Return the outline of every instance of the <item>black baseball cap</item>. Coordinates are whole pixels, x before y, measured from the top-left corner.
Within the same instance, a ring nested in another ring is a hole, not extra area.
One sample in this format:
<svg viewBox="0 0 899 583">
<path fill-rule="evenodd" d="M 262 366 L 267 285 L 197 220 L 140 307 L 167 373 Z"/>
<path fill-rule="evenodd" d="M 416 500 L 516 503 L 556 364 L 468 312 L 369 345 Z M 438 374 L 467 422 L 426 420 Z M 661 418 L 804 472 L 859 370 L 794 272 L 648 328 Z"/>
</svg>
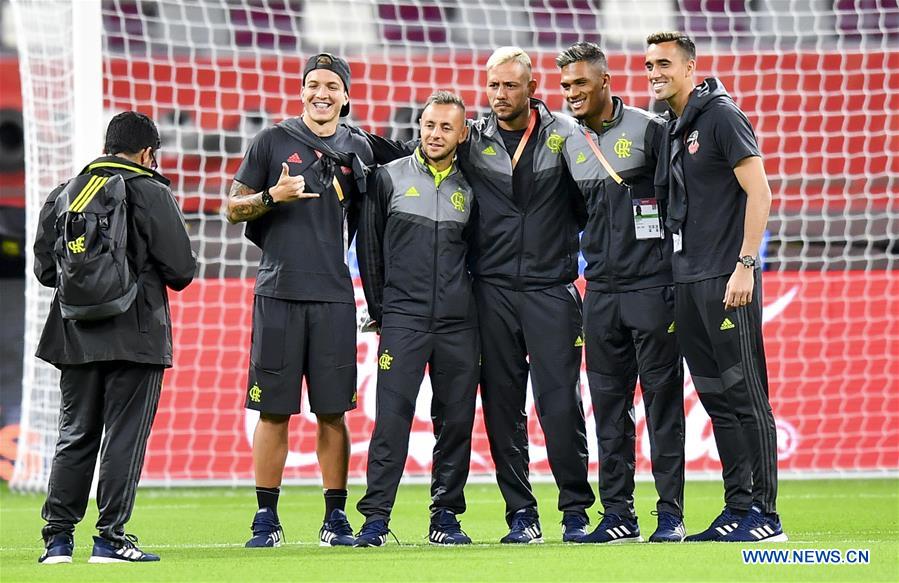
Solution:
<svg viewBox="0 0 899 583">
<path fill-rule="evenodd" d="M 320 53 L 309 58 L 306 63 L 303 73 L 303 85 L 305 85 L 305 79 L 311 71 L 318 69 L 324 69 L 332 71 L 340 77 L 344 85 L 345 91 L 349 94 L 351 74 L 349 65 L 346 60 L 328 53 Z M 340 117 L 344 117 L 348 115 L 350 110 L 350 106 L 347 102 L 341 109 L 340 113 Z"/>
</svg>

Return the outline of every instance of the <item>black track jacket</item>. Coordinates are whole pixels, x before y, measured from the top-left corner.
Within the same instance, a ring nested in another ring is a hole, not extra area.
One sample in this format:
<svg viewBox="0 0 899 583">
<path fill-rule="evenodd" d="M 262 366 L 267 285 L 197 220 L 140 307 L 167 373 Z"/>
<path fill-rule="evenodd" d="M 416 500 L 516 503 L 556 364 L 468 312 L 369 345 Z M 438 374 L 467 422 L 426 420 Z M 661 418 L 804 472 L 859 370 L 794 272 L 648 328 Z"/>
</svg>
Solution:
<svg viewBox="0 0 899 583">
<path fill-rule="evenodd" d="M 499 133 L 497 117 L 493 114 L 469 122 L 469 139 L 458 147 L 459 164 L 478 201 L 478 221 L 473 234 L 471 272 L 476 279 L 498 286 L 525 291 L 542 289 L 574 281 L 578 274 L 579 232 L 587 220 L 583 198 L 570 176 L 563 153 L 565 141 L 581 132 L 576 121 L 569 116 L 551 113 L 542 101 L 531 98 L 531 108 L 537 110 L 539 126 L 529 140 L 537 140 L 533 156 L 533 185 L 524 208 L 517 207 L 513 193 L 513 173 L 511 158 Z M 384 163 L 410 153 L 415 142 L 405 144 L 368 134 L 377 163 Z"/>
<path fill-rule="evenodd" d="M 476 211 L 471 188 L 455 163 L 439 181 L 416 149 L 413 155 L 398 159 L 381 167 L 370 176 L 357 238 L 357 248 L 362 279 L 370 315 L 382 327 L 399 327 L 428 332 L 449 332 L 478 326 L 466 258 L 468 250 L 467 233 Z"/>
<path fill-rule="evenodd" d="M 116 360 L 172 367 L 171 317 L 166 287 L 177 291 L 187 287 L 195 275 L 197 264 L 181 211 L 169 187 L 170 181 L 157 173 L 121 157 L 108 156 L 96 159 L 81 172 L 103 175 L 120 174 L 127 178 L 126 187 L 129 221 L 127 257 L 139 278 L 137 298 L 127 312 L 107 319 L 86 322 L 62 319 L 58 299 L 54 297 L 37 349 L 36 356 L 55 365 L 73 365 Z M 56 267 L 53 248 L 57 236 L 55 228 L 55 200 L 64 185 L 52 190 L 41 211 L 34 247 L 35 260 L 34 273 L 42 285 L 56 287 Z"/>
<path fill-rule="evenodd" d="M 654 184 L 657 158 L 665 136 L 665 123 L 662 118 L 642 110 L 624 105 L 619 98 L 613 97 L 613 117 L 599 134 L 582 125 L 579 134 L 566 142 L 565 155 L 572 175 L 586 200 L 588 219 L 581 241 L 581 245 L 587 264 L 585 275 L 588 290 L 608 292 L 630 291 L 672 284 L 671 235 L 663 232 L 664 238 L 636 239 L 633 199 L 656 199 L 662 213 L 666 196 L 658 197 Z M 612 168 L 624 180 L 621 185 L 609 175 L 586 139 L 593 141 Z"/>
</svg>

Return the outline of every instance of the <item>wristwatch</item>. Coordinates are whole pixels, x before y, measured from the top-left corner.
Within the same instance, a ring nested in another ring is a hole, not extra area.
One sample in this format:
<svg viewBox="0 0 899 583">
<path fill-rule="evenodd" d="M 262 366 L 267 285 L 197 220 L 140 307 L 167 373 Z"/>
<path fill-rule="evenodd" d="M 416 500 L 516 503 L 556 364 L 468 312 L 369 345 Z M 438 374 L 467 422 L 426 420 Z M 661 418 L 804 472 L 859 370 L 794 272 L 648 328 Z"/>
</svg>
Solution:
<svg viewBox="0 0 899 583">
<path fill-rule="evenodd" d="M 261 192 L 261 199 L 264 205 L 268 208 L 272 208 L 276 207 L 278 203 L 274 200 L 268 189 L 266 189 Z"/>
<path fill-rule="evenodd" d="M 743 265 L 746 269 L 753 269 L 757 264 L 757 259 L 753 256 L 748 255 L 739 257 L 739 263 Z"/>
</svg>

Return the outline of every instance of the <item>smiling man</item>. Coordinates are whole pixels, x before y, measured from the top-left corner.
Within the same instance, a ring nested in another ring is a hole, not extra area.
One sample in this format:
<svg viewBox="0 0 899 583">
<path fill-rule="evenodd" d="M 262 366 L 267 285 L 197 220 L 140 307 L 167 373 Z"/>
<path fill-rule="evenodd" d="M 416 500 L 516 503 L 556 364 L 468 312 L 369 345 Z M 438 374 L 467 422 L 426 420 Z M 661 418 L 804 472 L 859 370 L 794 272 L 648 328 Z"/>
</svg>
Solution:
<svg viewBox="0 0 899 583">
<path fill-rule="evenodd" d="M 710 417 L 723 470 L 726 508 L 705 531 L 688 537 L 686 541 L 775 542 L 788 540 L 776 511 L 777 479 L 777 442 L 775 421 L 769 401 L 767 373 L 762 332 L 761 269 L 757 256 L 770 209 L 771 194 L 757 141 L 749 121 L 717 78 L 709 78 L 694 87 L 696 49 L 693 40 L 678 32 L 663 32 L 648 36 L 645 63 L 649 84 L 657 100 L 665 100 L 677 118 L 669 122 L 669 134 L 659 164 L 658 183 L 668 185 L 669 211 L 666 222 L 674 237 L 673 272 L 675 281 L 677 334 L 699 398 Z"/>
<path fill-rule="evenodd" d="M 472 190 L 455 161 L 456 149 L 467 137 L 464 102 L 452 93 L 439 90 L 428 99 L 420 120 L 421 142 L 413 154 L 380 167 L 370 178 L 359 231 L 359 263 L 370 315 L 380 329 L 377 390 L 377 415 L 369 449 L 366 493 L 356 507 L 367 519 L 355 541 L 358 547 L 382 546 L 387 541 L 388 525 L 406 460 L 415 404 L 427 365 L 433 392 L 431 411 L 436 441 L 433 452 L 429 543 L 436 545 L 470 544 L 471 540 L 462 530 L 456 516 L 465 511 L 464 488 L 468 476 L 479 367 L 480 348 L 475 307 L 467 265 L 468 235 L 475 211 Z"/>
<path fill-rule="evenodd" d="M 659 498 L 657 503 L 658 527 L 650 538 L 650 542 L 679 542 L 683 539 L 684 435 L 683 370 L 675 333 L 673 281 L 671 271 L 671 237 L 663 229 L 661 219 L 664 210 L 655 196 L 654 180 L 656 161 L 666 130 L 662 118 L 625 105 L 619 97 L 612 95 L 605 53 L 595 43 L 579 42 L 560 54 L 555 61 L 561 70 L 561 90 L 575 117 L 582 123 L 582 133 L 567 141 L 565 153 L 574 179 L 586 199 L 588 218 L 581 241 L 586 263 L 587 290 L 584 307 L 585 349 L 599 451 L 599 491 L 604 510 L 603 520 L 593 532 L 577 542 L 604 543 L 638 542 L 642 540 L 634 508 L 635 434 L 634 396 L 638 374 L 640 379 L 655 483 Z"/>
<path fill-rule="evenodd" d="M 252 441 L 258 509 L 246 547 L 278 547 L 284 539 L 277 508 L 287 451 L 289 418 L 300 411 L 302 380 L 306 381 L 310 406 L 318 421 L 316 448 L 324 486 L 325 518 L 319 535 L 322 546 L 352 545 L 353 539 L 345 508 L 350 439 L 343 413 L 356 407 L 356 332 L 354 291 L 347 262 L 347 250 L 355 230 L 361 193 L 365 192 L 365 166 L 371 163 L 372 155 L 366 141 L 339 121 L 349 113 L 350 68 L 344 59 L 325 53 L 311 57 L 305 65 L 302 90 L 303 114 L 264 130 L 253 140 L 238 171 L 228 199 L 227 218 L 231 223 L 247 222 L 246 236 L 263 250 L 255 287 L 252 341 L 245 407 L 261 412 Z"/>
<path fill-rule="evenodd" d="M 505 544 L 531 544 L 544 542 L 536 501 L 529 479 L 527 391 L 530 378 L 536 412 L 545 438 L 546 456 L 559 490 L 558 509 L 563 512 L 562 541 L 572 541 L 587 534 L 587 510 L 596 501 L 588 479 L 588 454 L 584 413 L 580 392 L 580 370 L 583 342 L 581 298 L 573 283 L 578 275 L 578 235 L 586 219 L 585 201 L 571 177 L 563 152 L 566 140 L 580 131 L 572 117 L 551 113 L 543 102 L 533 96 L 537 86 L 529 57 L 519 46 L 497 48 L 486 63 L 486 90 L 492 113 L 469 123 L 469 139 L 459 147 L 459 163 L 478 200 L 478 216 L 473 230 L 471 265 L 482 347 L 481 388 L 486 428 L 499 487 L 505 502 L 509 531 L 500 541 Z M 409 153 L 409 145 L 368 135 L 379 164 Z"/>
</svg>

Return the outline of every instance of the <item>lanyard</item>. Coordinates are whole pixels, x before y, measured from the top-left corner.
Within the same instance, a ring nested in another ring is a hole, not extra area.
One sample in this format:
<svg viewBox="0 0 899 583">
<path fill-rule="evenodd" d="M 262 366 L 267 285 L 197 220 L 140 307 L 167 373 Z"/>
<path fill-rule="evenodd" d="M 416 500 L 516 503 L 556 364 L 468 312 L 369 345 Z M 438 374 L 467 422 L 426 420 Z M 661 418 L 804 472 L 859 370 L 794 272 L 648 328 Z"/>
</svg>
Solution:
<svg viewBox="0 0 899 583">
<path fill-rule="evenodd" d="M 511 160 L 513 171 L 516 166 L 520 158 L 523 153 L 530 136 L 536 126 L 537 118 L 537 113 L 535 109 L 531 109 L 529 123 L 527 128 Z"/>
<path fill-rule="evenodd" d="M 603 154 L 601 150 L 594 142 L 588 132 L 584 129 L 584 135 L 595 156 L 607 172 L 611 178 L 616 181 L 619 185 L 624 183 L 624 181 L 612 167 Z"/>
</svg>

